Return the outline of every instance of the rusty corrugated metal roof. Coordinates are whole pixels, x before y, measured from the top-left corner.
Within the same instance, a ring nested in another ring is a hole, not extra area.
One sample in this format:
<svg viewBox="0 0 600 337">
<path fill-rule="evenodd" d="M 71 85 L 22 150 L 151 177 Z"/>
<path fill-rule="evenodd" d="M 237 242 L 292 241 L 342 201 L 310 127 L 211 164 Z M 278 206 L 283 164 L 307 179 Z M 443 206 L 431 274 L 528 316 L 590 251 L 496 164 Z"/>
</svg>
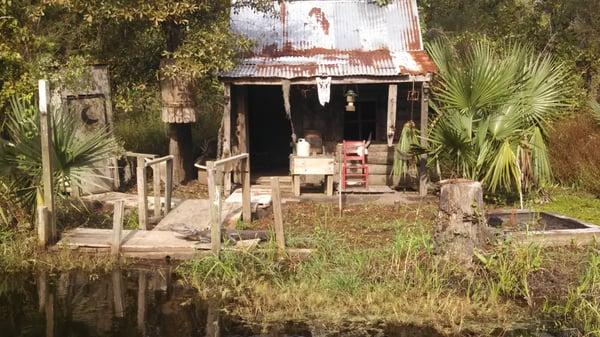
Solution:
<svg viewBox="0 0 600 337">
<path fill-rule="evenodd" d="M 436 68 L 423 49 L 416 0 L 392 0 L 389 5 L 380 7 L 371 1 L 330 0 L 326 1 L 290 1 L 274 2 L 274 14 L 259 12 L 249 7 L 242 7 L 232 12 L 231 23 L 232 31 L 254 40 L 256 44 L 252 55 L 246 58 L 230 72 L 223 73 L 221 77 L 232 78 L 303 78 L 319 76 L 345 77 L 350 76 L 383 76 L 420 75 L 434 72 Z"/>
</svg>

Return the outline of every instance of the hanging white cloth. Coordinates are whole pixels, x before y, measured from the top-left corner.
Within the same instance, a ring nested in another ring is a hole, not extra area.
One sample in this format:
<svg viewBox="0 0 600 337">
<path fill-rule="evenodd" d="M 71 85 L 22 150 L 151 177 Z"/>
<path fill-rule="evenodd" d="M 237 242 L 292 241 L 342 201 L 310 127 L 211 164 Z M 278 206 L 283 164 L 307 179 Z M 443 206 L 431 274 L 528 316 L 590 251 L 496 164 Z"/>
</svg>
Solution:
<svg viewBox="0 0 600 337">
<path fill-rule="evenodd" d="M 317 77 L 316 80 L 317 82 L 318 96 L 320 104 L 323 106 L 330 101 L 331 78 L 332 77 L 321 78 Z"/>
</svg>

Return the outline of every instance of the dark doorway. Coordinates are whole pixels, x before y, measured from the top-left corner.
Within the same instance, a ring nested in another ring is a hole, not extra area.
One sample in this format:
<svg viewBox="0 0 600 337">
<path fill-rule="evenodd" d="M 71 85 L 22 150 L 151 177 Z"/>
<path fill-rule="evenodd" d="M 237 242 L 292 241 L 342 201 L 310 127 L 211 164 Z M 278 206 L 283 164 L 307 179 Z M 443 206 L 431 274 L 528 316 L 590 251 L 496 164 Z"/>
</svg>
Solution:
<svg viewBox="0 0 600 337">
<path fill-rule="evenodd" d="M 290 123 L 285 113 L 281 86 L 249 86 L 248 97 L 249 119 L 249 135 L 250 143 L 249 148 L 251 159 L 251 163 L 253 172 L 265 174 L 271 173 L 272 175 L 281 174 L 287 175 L 289 170 L 289 155 L 291 152 L 291 130 Z"/>
<path fill-rule="evenodd" d="M 352 112 L 346 112 L 344 115 L 344 139 L 349 140 L 367 140 L 371 135 L 371 139 L 376 139 L 377 117 L 377 103 L 374 101 L 364 101 L 355 103 L 356 107 L 356 111 Z"/>
</svg>

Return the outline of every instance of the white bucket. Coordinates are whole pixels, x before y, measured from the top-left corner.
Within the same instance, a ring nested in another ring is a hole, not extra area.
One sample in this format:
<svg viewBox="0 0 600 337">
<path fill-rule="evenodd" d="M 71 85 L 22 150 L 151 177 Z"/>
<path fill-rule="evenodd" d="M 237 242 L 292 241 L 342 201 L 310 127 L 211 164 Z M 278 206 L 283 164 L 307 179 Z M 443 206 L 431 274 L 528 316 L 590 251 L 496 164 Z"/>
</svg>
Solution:
<svg viewBox="0 0 600 337">
<path fill-rule="evenodd" d="M 310 154 L 310 143 L 303 138 L 300 138 L 297 143 L 296 146 L 296 152 L 297 156 L 304 157 L 308 157 Z"/>
</svg>

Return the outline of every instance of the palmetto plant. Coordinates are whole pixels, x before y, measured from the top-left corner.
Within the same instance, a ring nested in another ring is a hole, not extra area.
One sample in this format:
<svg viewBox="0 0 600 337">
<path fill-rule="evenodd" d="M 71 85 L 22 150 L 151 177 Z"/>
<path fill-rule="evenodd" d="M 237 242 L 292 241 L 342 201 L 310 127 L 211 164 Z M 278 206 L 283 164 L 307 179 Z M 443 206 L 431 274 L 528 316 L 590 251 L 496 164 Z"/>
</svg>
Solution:
<svg viewBox="0 0 600 337">
<path fill-rule="evenodd" d="M 428 50 L 440 71 L 432 88 L 433 94 L 431 105 L 436 113 L 430 122 L 428 155 L 431 163 L 440 168 L 442 176 L 467 178 L 482 181 L 488 190 L 495 192 L 499 190 L 520 192 L 534 185 L 544 185 L 552 178 L 545 138 L 549 123 L 560 115 L 565 108 L 571 90 L 565 84 L 569 74 L 567 69 L 548 55 L 535 53 L 531 48 L 518 44 L 511 44 L 495 47 L 488 41 L 484 39 L 459 49 L 445 40 L 439 40 L 429 44 Z"/>
<path fill-rule="evenodd" d="M 7 114 L 4 129 L 6 139 L 0 138 L 0 180 L 13 197 L 24 206 L 33 208 L 42 199 L 41 186 L 42 175 L 41 154 L 41 140 L 39 130 L 39 113 L 37 107 L 32 101 L 11 99 L 11 111 Z M 52 139 L 53 149 L 51 153 L 56 194 L 60 194 L 68 185 L 72 188 L 79 187 L 84 183 L 90 183 L 91 177 L 102 177 L 97 173 L 99 168 L 105 167 L 108 159 L 115 156 L 120 148 L 118 144 L 105 128 L 98 128 L 94 130 L 85 132 L 78 132 L 79 128 L 78 122 L 73 114 L 59 110 L 52 113 Z"/>
</svg>

